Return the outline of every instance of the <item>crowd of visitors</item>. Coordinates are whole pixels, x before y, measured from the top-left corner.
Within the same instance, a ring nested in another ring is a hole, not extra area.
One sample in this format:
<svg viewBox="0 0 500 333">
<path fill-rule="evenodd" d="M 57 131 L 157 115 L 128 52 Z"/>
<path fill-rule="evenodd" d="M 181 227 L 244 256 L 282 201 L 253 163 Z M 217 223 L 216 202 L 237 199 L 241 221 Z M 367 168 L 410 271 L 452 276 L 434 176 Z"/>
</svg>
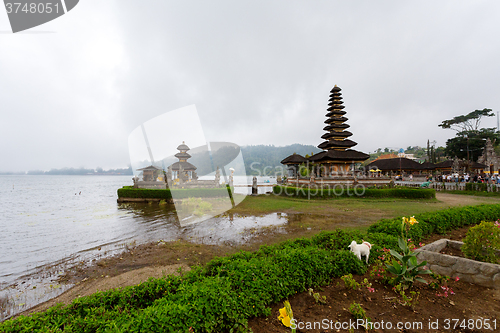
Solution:
<svg viewBox="0 0 500 333">
<path fill-rule="evenodd" d="M 453 173 L 453 174 L 442 175 L 434 176 L 428 176 L 426 180 L 430 181 L 434 180 L 438 182 L 466 182 L 481 183 L 496 184 L 500 184 L 500 175 L 496 174 L 491 175 L 487 174 L 475 174 L 470 177 L 468 173 L 464 174 Z"/>
</svg>

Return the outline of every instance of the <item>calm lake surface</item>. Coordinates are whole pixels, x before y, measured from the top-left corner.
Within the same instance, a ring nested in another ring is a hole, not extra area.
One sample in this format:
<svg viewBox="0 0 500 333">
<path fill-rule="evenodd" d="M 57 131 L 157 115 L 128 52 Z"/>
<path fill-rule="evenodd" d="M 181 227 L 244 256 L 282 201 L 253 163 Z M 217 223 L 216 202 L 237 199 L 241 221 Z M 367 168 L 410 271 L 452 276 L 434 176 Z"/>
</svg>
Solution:
<svg viewBox="0 0 500 333">
<path fill-rule="evenodd" d="M 124 245 L 134 243 L 138 244 L 150 241 L 183 239 L 207 244 L 238 243 L 248 241 L 246 230 L 263 226 L 287 224 L 286 215 L 274 214 L 258 217 L 218 216 L 197 224 L 181 227 L 171 206 L 165 206 L 141 204 L 117 204 L 117 189 L 125 185 L 132 185 L 131 176 L 0 176 L 0 297 L 9 298 L 25 308 L 36 300 L 41 301 L 61 293 L 64 288 L 59 286 L 55 291 L 38 289 L 38 295 L 26 294 L 26 286 L 52 283 L 50 279 L 45 281 L 38 272 L 52 269 L 51 274 L 56 274 L 67 265 L 100 257 L 105 252 L 109 255 L 123 250 Z M 251 178 L 235 177 L 235 184 L 251 183 Z M 269 179 L 272 185 L 276 180 L 259 176 L 259 185 Z M 239 193 L 247 193 L 250 189 L 241 187 L 234 190 Z M 271 189 L 267 188 L 259 188 L 259 192 Z M 18 293 L 24 293 L 21 298 Z"/>
</svg>

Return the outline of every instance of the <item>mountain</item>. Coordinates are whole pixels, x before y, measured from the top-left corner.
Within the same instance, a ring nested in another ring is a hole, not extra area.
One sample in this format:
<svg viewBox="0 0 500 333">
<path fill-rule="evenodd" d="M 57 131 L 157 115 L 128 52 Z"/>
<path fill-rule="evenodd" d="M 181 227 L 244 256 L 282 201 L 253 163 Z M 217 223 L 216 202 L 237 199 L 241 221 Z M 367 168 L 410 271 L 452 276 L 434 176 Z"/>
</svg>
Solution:
<svg viewBox="0 0 500 333">
<path fill-rule="evenodd" d="M 307 154 L 311 155 L 322 151 L 316 147 L 311 145 L 294 144 L 282 147 L 276 147 L 273 145 L 267 145 L 245 146 L 241 147 L 242 155 L 244 159 L 246 171 L 247 175 L 272 175 L 281 174 L 281 170 L 285 168 L 280 162 L 281 160 L 294 153 L 304 156 Z"/>
<path fill-rule="evenodd" d="M 99 167 L 95 169 L 77 168 L 73 168 L 51 169 L 50 171 L 34 170 L 30 170 L 25 174 L 32 175 L 133 175 L 131 167 L 126 168 L 116 169 L 103 170 L 103 169 Z"/>
<path fill-rule="evenodd" d="M 321 152 L 317 147 L 310 145 L 294 144 L 282 147 L 277 147 L 273 145 L 267 145 L 245 146 L 241 147 L 241 152 L 244 160 L 244 167 L 247 175 L 279 175 L 286 168 L 279 162 L 288 156 L 296 153 L 303 156 Z M 72 168 L 52 169 L 49 171 L 31 170 L 26 173 L 32 175 L 126 175 L 132 175 L 132 169 L 130 168 L 104 170 L 101 168 L 92 169 L 80 168 Z M 213 156 L 214 162 L 210 163 L 210 159 L 207 152 L 201 151 L 197 153 L 193 151 L 193 158 L 188 161 L 196 166 L 198 174 L 202 175 L 211 171 L 211 167 L 213 163 L 217 165 L 226 165 L 238 152 L 225 151 Z M 173 158 L 156 163 L 160 167 L 165 167 L 177 161 L 177 158 Z M 218 157 L 222 158 L 225 156 L 230 159 L 227 161 L 217 161 Z M 145 166 L 150 165 L 150 161 L 143 161 L 140 165 Z M 243 166 L 239 167 L 233 165 L 233 167 L 242 170 Z M 226 146 L 226 150 L 235 149 Z M 2 173 L 5 174 L 13 174 L 11 173 Z"/>
</svg>

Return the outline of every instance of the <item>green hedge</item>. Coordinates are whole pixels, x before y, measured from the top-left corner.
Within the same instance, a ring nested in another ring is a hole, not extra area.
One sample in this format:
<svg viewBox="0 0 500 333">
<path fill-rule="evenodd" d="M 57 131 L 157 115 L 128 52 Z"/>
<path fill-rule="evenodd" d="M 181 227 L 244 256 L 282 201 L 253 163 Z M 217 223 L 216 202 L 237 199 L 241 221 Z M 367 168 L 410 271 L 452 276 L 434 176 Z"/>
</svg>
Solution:
<svg viewBox="0 0 500 333">
<path fill-rule="evenodd" d="M 432 233 L 444 233 L 449 230 L 469 225 L 480 223 L 482 221 L 493 221 L 500 218 L 500 204 L 491 205 L 469 206 L 453 208 L 435 212 L 431 212 L 414 215 L 419 223 L 413 226 L 409 232 L 409 236 L 417 242 L 424 237 Z M 370 226 L 368 230 L 369 233 L 384 233 L 396 236 L 400 235 L 401 217 L 391 219 L 384 219 Z"/>
<path fill-rule="evenodd" d="M 273 187 L 273 194 L 300 198 L 319 199 L 345 197 L 376 198 L 397 198 L 420 199 L 431 199 L 435 198 L 435 190 L 431 189 L 411 188 L 407 187 L 389 188 L 380 189 L 374 188 L 365 188 L 361 186 L 353 187 L 354 186 L 320 189 L 322 188 L 305 188 L 286 186 L 277 186 L 279 185 Z"/>
<path fill-rule="evenodd" d="M 154 199 L 172 199 L 171 189 L 138 189 L 131 186 L 124 186 L 122 189 L 118 189 L 117 193 L 119 198 L 131 198 Z M 210 188 L 188 189 L 175 189 L 175 198 L 204 197 L 223 197 L 228 196 L 228 189 L 223 187 L 219 188 Z"/>
</svg>

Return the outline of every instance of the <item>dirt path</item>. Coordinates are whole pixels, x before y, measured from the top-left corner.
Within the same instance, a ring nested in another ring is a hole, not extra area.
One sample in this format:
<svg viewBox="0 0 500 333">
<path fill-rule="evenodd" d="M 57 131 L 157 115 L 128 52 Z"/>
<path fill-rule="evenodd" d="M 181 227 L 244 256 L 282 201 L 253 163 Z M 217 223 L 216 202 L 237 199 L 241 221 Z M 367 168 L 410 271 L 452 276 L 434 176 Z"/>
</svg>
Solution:
<svg viewBox="0 0 500 333">
<path fill-rule="evenodd" d="M 476 205 L 482 203 L 487 204 L 491 204 L 500 203 L 500 198 L 494 197 L 489 197 L 473 196 L 456 194 L 452 194 L 444 192 L 436 192 L 436 199 L 452 206 Z"/>
</svg>

